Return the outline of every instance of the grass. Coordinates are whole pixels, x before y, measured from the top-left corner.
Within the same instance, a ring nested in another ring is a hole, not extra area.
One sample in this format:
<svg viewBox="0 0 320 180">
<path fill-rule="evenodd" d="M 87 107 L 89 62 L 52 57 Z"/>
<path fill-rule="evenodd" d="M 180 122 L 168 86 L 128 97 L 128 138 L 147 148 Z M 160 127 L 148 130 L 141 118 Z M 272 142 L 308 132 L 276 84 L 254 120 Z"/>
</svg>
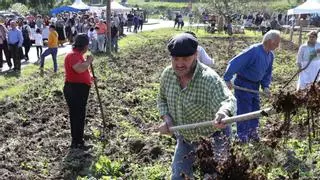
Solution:
<svg viewBox="0 0 320 180">
<path fill-rule="evenodd" d="M 0 100 L 2 100 L 9 97 L 16 97 L 24 92 L 33 85 L 34 82 L 31 80 L 41 80 L 42 78 L 39 70 L 39 66 L 31 64 L 32 65 L 28 65 L 22 69 L 20 74 L 13 72 L 4 73 L 0 78 L 0 86 L 2 90 L 0 92 Z M 59 70 L 62 71 L 63 67 L 63 56 L 60 56 L 56 59 L 58 60 Z M 52 69 L 53 65 L 53 61 L 46 61 L 45 64 L 45 70 L 48 69 Z"/>
</svg>

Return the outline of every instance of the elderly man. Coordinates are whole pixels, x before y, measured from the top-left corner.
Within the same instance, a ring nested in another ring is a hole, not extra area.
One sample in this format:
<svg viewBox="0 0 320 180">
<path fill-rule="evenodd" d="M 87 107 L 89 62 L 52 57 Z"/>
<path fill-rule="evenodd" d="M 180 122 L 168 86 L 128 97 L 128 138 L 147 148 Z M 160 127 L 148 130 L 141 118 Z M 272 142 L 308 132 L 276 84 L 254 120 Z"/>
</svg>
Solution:
<svg viewBox="0 0 320 180">
<path fill-rule="evenodd" d="M 177 144 L 172 165 L 172 180 L 183 179 L 183 175 L 193 178 L 192 165 L 194 161 L 194 156 L 188 156 L 198 145 L 197 141 L 200 136 L 213 136 L 218 154 L 224 154 L 222 150 L 226 150 L 223 136 L 230 134 L 229 129 L 226 125 L 221 122 L 222 119 L 235 113 L 235 99 L 231 92 L 227 87 L 223 80 L 219 77 L 215 71 L 197 60 L 197 50 L 198 44 L 197 39 L 190 34 L 186 33 L 182 33 L 172 38 L 168 45 L 168 49 L 172 57 L 172 65 L 165 69 L 161 76 L 160 89 L 158 100 L 158 106 L 163 123 L 159 125 L 158 130 L 163 134 L 171 134 L 170 127 L 175 126 L 194 123 L 204 121 L 214 120 L 213 126 L 198 128 L 187 130 L 182 130 L 176 133 L 177 139 Z M 223 130 L 214 133 L 214 128 Z"/>
<path fill-rule="evenodd" d="M 23 37 L 22 33 L 21 31 L 17 29 L 17 25 L 15 21 L 11 20 L 10 25 L 11 28 L 8 33 L 8 44 L 10 53 L 13 59 L 14 67 L 13 71 L 20 71 L 21 67 L 21 63 L 20 54 L 19 48 L 21 48 L 24 40 Z"/>
<path fill-rule="evenodd" d="M 235 57 L 230 61 L 228 66 L 224 75 L 224 79 L 231 90 L 232 86 L 231 80 L 234 74 L 238 74 L 237 75 L 234 82 L 235 85 L 246 88 L 258 91 L 261 85 L 263 90 L 266 94 L 270 95 L 269 87 L 271 82 L 272 74 L 272 68 L 274 57 L 273 51 L 279 46 L 280 40 L 280 32 L 276 30 L 271 30 L 264 35 L 262 43 L 260 43 L 253 45 Z M 238 115 L 256 111 L 260 109 L 260 103 L 259 94 L 255 93 L 247 92 L 240 90 L 235 89 L 235 96 L 237 99 L 237 113 Z M 258 132 L 259 120 L 257 119 L 247 120 L 249 121 L 237 122 L 237 130 L 238 138 L 243 142 L 247 142 L 251 140 L 259 140 Z"/>
</svg>

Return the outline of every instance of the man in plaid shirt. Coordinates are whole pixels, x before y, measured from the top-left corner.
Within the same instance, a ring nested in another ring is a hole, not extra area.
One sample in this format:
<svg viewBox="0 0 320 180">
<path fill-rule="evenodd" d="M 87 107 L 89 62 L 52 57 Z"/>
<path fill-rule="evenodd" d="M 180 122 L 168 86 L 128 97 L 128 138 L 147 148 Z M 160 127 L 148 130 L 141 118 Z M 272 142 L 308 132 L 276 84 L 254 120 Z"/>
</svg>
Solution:
<svg viewBox="0 0 320 180">
<path fill-rule="evenodd" d="M 197 50 L 198 44 L 197 39 L 191 35 L 186 33 L 182 33 L 172 38 L 168 44 L 168 49 L 172 57 L 172 65 L 165 69 L 161 76 L 160 89 L 160 93 L 158 99 L 158 107 L 160 111 L 160 115 L 164 122 L 158 128 L 161 134 L 171 134 L 169 127 L 174 126 L 196 123 L 206 121 L 214 120 L 213 126 L 197 128 L 186 130 L 181 130 L 176 133 L 177 140 L 177 144 L 172 165 L 172 179 L 184 179 L 182 175 L 183 174 L 191 178 L 193 177 L 192 167 L 194 158 L 188 154 L 195 149 L 200 136 L 212 136 L 216 145 L 215 147 L 219 149 L 217 152 L 221 153 L 221 151 L 226 150 L 224 141 L 221 137 L 230 135 L 230 128 L 221 122 L 224 117 L 235 115 L 236 105 L 236 101 L 230 90 L 227 87 L 224 81 L 220 78 L 216 72 L 207 66 L 197 61 Z M 220 129 L 222 130 L 214 133 L 215 129 Z"/>
</svg>

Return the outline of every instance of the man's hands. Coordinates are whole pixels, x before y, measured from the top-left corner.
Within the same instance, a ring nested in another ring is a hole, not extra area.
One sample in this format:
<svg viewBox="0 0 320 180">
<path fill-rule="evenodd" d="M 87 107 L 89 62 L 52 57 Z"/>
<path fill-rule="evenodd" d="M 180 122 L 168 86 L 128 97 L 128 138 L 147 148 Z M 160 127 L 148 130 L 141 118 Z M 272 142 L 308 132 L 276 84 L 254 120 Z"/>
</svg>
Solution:
<svg viewBox="0 0 320 180">
<path fill-rule="evenodd" d="M 226 81 L 226 84 L 229 89 L 232 90 L 233 86 L 231 82 L 232 81 Z"/>
<path fill-rule="evenodd" d="M 264 88 L 263 91 L 267 98 L 270 98 L 271 97 L 271 93 L 269 88 Z"/>
<path fill-rule="evenodd" d="M 164 134 L 171 135 L 172 133 L 169 129 L 171 126 L 172 128 L 172 118 L 168 115 L 164 115 L 163 118 L 164 122 L 159 125 L 158 130 L 161 133 L 159 134 Z"/>
<path fill-rule="evenodd" d="M 297 63 L 298 71 L 300 72 L 302 69 L 302 65 L 299 63 Z"/>
<path fill-rule="evenodd" d="M 215 128 L 222 129 L 226 128 L 227 125 L 226 124 L 222 122 L 222 119 L 226 118 L 227 116 L 225 113 L 219 112 L 217 114 L 216 112 L 215 118 L 213 123 L 213 127 Z"/>
</svg>

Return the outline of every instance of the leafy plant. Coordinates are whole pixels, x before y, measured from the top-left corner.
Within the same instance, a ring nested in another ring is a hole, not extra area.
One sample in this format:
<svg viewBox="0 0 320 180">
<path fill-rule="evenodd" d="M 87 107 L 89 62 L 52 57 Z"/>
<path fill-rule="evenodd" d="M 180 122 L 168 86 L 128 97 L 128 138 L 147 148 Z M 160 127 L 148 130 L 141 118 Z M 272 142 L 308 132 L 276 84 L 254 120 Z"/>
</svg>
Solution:
<svg viewBox="0 0 320 180">
<path fill-rule="evenodd" d="M 98 161 L 95 163 L 94 167 L 94 171 L 97 176 L 107 176 L 116 177 L 120 177 L 123 175 L 121 171 L 121 162 L 117 161 L 111 161 L 107 156 L 101 155 L 103 156 L 100 156 Z"/>
</svg>

